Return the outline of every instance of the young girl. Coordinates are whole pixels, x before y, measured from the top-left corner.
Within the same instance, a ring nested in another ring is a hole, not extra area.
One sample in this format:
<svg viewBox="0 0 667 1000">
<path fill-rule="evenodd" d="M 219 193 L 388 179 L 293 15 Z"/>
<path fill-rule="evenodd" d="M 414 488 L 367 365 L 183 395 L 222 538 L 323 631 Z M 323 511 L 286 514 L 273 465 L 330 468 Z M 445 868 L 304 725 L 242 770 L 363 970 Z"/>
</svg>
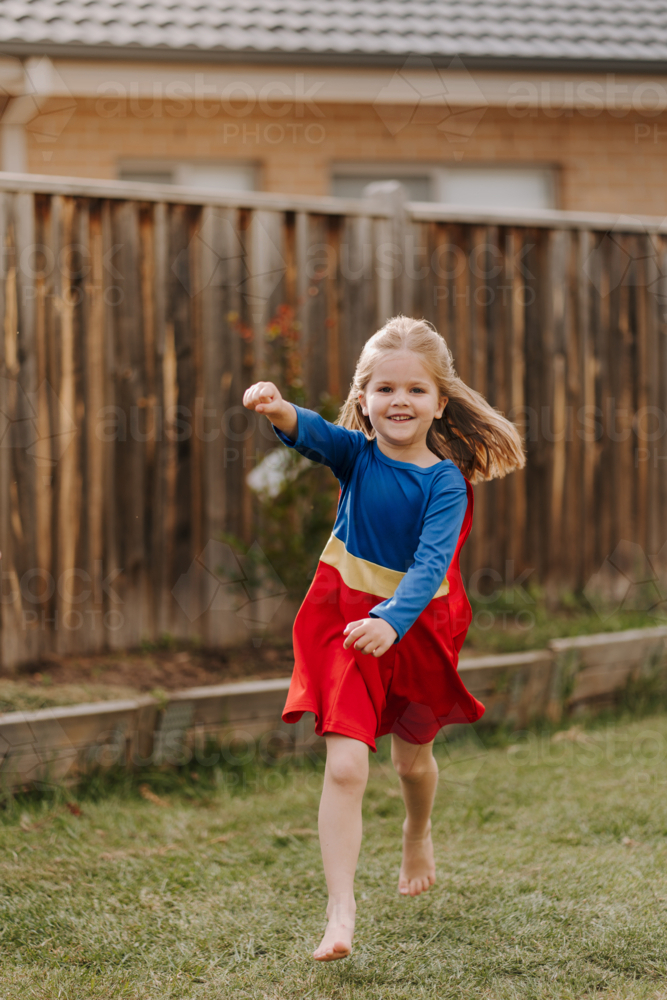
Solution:
<svg viewBox="0 0 667 1000">
<path fill-rule="evenodd" d="M 326 932 L 313 958 L 328 961 L 349 955 L 356 911 L 353 888 L 362 835 L 361 805 L 368 774 L 368 752 L 378 736 L 392 733 L 392 759 L 400 780 L 406 811 L 398 892 L 415 897 L 436 882 L 430 818 L 439 771 L 432 753 L 433 738 L 444 724 L 477 721 L 485 707 L 465 689 L 457 671 L 458 655 L 473 615 L 458 570 L 460 551 L 472 527 L 473 482 L 500 477 L 526 464 L 518 429 L 456 376 L 451 354 L 443 338 L 425 321 L 397 315 L 367 341 L 359 358 L 349 394 L 335 425 L 311 411 L 284 401 L 274 383 L 260 381 L 244 392 L 243 405 L 269 418 L 279 439 L 305 456 L 329 466 L 341 485 L 334 530 L 319 560 L 315 576 L 293 625 L 295 666 L 282 719 L 296 723 L 305 711 L 315 713 L 317 734 L 326 736 L 327 757 L 319 817 L 320 841 L 329 896 Z"/>
</svg>

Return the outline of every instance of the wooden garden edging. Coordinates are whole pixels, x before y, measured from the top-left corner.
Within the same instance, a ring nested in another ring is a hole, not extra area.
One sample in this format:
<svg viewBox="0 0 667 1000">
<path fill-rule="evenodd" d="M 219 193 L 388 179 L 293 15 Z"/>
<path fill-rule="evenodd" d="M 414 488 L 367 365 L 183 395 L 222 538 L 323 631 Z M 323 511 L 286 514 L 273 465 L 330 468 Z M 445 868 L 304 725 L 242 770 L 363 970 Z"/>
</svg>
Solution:
<svg viewBox="0 0 667 1000">
<path fill-rule="evenodd" d="M 627 630 L 613 634 L 613 640 L 608 633 L 564 639 L 552 640 L 549 644 L 554 656 L 555 669 L 553 702 L 566 706 L 568 710 L 575 713 L 592 705 L 602 706 L 610 704 L 615 693 L 622 689 L 630 679 L 650 678 L 665 667 L 665 654 L 667 650 L 667 625 L 652 628 Z"/>
<path fill-rule="evenodd" d="M 285 752 L 308 752 L 322 747 L 313 730 L 313 717 L 309 714 L 296 726 L 286 726 L 280 718 L 290 678 L 282 678 L 187 689 L 172 694 L 162 705 L 152 697 L 0 715 L 0 783 L 5 790 L 26 786 L 45 787 L 60 780 L 69 783 L 91 768 L 121 763 L 135 770 L 152 763 L 175 764 L 192 759 L 201 766 L 207 766 L 205 737 L 216 737 L 230 762 L 242 763 L 267 756 L 270 743 L 278 741 Z M 667 625 L 654 628 L 555 640 L 544 650 L 460 659 L 458 669 L 467 688 L 486 704 L 486 721 L 521 728 L 542 717 L 557 721 L 563 716 L 611 705 L 631 678 L 667 676 Z"/>
</svg>

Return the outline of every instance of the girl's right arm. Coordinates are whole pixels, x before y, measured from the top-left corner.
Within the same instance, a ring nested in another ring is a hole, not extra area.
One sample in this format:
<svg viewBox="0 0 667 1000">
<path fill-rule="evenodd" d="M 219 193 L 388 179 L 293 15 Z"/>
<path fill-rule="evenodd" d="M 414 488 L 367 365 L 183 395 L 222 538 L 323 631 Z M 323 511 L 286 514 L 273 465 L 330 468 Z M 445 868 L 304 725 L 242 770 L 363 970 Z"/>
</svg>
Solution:
<svg viewBox="0 0 667 1000">
<path fill-rule="evenodd" d="M 361 447 L 366 443 L 365 435 L 360 431 L 352 431 L 331 423 L 314 411 L 286 402 L 275 385 L 269 382 L 260 382 L 250 387 L 243 396 L 244 406 L 266 415 L 274 426 L 277 436 L 285 444 L 311 460 L 327 465 L 341 482 L 345 480 Z"/>
</svg>

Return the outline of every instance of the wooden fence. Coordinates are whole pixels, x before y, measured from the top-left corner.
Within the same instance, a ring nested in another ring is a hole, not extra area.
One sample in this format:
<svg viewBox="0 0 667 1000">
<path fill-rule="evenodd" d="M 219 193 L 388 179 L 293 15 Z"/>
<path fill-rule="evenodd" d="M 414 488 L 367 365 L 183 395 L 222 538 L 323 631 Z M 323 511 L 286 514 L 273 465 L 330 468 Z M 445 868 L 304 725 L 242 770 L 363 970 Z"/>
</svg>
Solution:
<svg viewBox="0 0 667 1000">
<path fill-rule="evenodd" d="M 642 552 L 651 559 L 648 573 L 665 571 L 667 513 L 667 316 L 667 226 L 658 221 L 552 212 L 517 214 L 463 212 L 401 200 L 401 188 L 362 201 L 249 193 L 220 197 L 172 187 L 0 175 L 0 316 L 0 542 L 3 574 L 1 664 L 6 668 L 49 652 L 81 652 L 130 646 L 168 633 L 218 645 L 236 641 L 251 627 L 287 620 L 291 609 L 275 579 L 259 596 L 243 590 L 243 558 L 216 581 L 223 532 L 253 542 L 257 504 L 245 478 L 262 453 L 275 445 L 270 430 L 240 406 L 243 389 L 259 377 L 281 378 L 313 405 L 343 397 L 364 339 L 396 311 L 425 317 L 435 323 L 453 351 L 459 375 L 523 428 L 528 458 L 526 470 L 475 488 L 475 523 L 461 563 L 466 581 L 510 583 L 521 574 L 554 588 L 583 586 L 603 565 L 626 573 Z"/>
</svg>

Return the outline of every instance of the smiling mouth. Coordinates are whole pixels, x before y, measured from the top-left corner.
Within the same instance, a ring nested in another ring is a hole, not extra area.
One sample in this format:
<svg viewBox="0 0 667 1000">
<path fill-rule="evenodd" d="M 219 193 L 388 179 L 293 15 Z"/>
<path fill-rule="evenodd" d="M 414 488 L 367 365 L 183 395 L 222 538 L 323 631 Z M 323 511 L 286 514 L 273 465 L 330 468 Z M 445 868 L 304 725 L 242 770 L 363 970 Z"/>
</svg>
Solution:
<svg viewBox="0 0 667 1000">
<path fill-rule="evenodd" d="M 393 415 L 388 418 L 394 422 L 406 422 L 413 419 L 413 417 L 408 415 Z"/>
</svg>

